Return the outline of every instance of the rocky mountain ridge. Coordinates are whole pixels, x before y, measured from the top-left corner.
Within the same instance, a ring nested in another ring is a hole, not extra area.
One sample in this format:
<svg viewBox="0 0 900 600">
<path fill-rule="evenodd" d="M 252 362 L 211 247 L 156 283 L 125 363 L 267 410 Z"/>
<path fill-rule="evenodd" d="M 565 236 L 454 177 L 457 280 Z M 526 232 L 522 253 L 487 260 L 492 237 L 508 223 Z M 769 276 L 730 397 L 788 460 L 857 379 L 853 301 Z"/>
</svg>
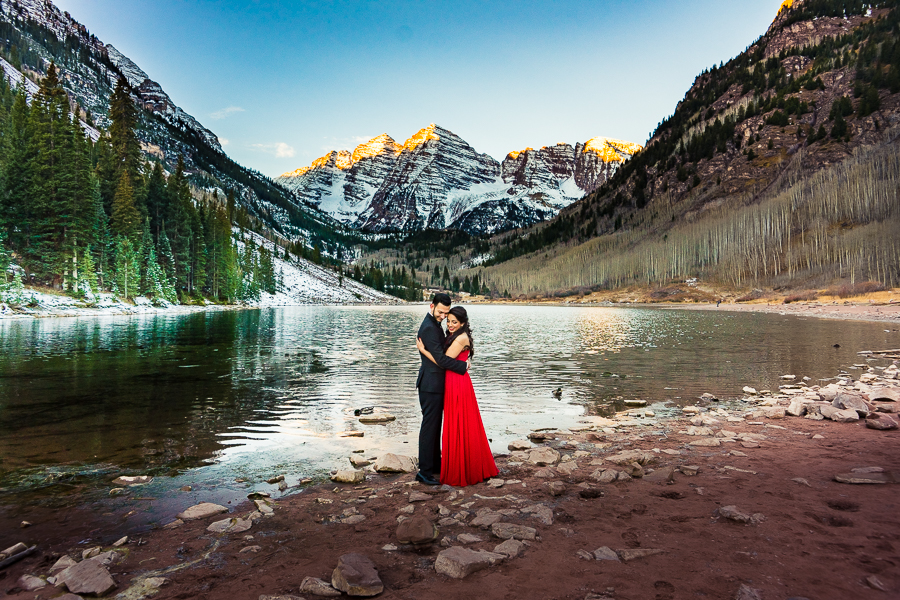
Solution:
<svg viewBox="0 0 900 600">
<path fill-rule="evenodd" d="M 645 147 L 591 194 L 562 210 L 554 219 L 526 229 L 495 236 L 464 264 L 482 266 L 481 280 L 495 281 L 498 288 L 533 293 L 623 287 L 634 283 L 661 284 L 681 278 L 701 278 L 736 285 L 830 285 L 831 281 L 867 281 L 893 286 L 900 280 L 896 244 L 900 223 L 896 182 L 900 167 L 900 0 L 795 0 L 786 2 L 766 32 L 735 58 L 700 72 L 672 114 L 661 122 Z"/>
<path fill-rule="evenodd" d="M 326 215 L 298 201 L 292 194 L 261 174 L 236 163 L 225 154 L 216 135 L 175 104 L 166 92 L 137 65 L 111 45 L 105 44 L 50 0 L 0 0 L 0 26 L 6 34 L 4 53 L 9 60 L 0 59 L 0 69 L 12 85 L 24 84 L 27 92 L 36 88 L 33 81 L 42 76 L 51 62 L 56 63 L 62 85 L 69 95 L 72 106 L 79 111 L 86 131 L 96 140 L 100 129 L 108 125 L 107 113 L 109 99 L 119 78 L 124 77 L 129 85 L 132 96 L 140 108 L 137 134 L 148 157 L 162 162 L 166 170 L 173 171 L 179 157 L 183 157 L 191 182 L 199 189 L 209 192 L 218 191 L 222 199 L 228 190 L 234 193 L 236 203 L 275 234 L 311 247 L 317 243 L 323 250 L 331 252 L 332 241 L 341 236 L 341 226 Z"/>
<path fill-rule="evenodd" d="M 640 145 L 606 138 L 595 138 L 572 146 L 563 142 L 554 146 L 510 152 L 502 163 L 476 151 L 455 133 L 431 123 L 401 144 L 385 133 L 349 151 L 334 151 L 316 160 L 310 165 L 282 175 L 276 181 L 294 192 L 301 199 L 354 228 L 373 232 L 453 228 L 480 235 L 526 226 L 552 217 L 562 209 L 604 183 L 622 163 L 641 149 Z"/>
</svg>

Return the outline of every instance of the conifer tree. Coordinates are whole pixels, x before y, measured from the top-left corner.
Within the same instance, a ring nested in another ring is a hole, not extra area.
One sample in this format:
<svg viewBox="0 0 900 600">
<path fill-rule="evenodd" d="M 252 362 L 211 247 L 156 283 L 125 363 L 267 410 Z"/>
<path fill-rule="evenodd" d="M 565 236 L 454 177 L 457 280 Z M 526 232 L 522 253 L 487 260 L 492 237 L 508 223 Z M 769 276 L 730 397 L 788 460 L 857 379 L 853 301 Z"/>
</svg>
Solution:
<svg viewBox="0 0 900 600">
<path fill-rule="evenodd" d="M 142 160 L 140 143 L 136 134 L 138 112 L 130 94 L 130 89 L 125 78 L 120 76 L 110 100 L 109 107 L 109 117 L 111 121 L 109 129 L 109 139 L 116 169 L 114 174 L 116 182 L 119 182 L 123 173 L 128 173 L 133 193 L 137 199 L 142 196 L 141 183 L 141 170 Z M 136 202 L 140 212 L 144 212 L 141 205 Z"/>
<path fill-rule="evenodd" d="M 123 171 L 120 176 L 118 185 L 113 204 L 110 223 L 112 231 L 115 235 L 124 236 L 136 241 L 141 231 L 141 216 L 135 205 L 134 198 L 134 189 L 131 183 L 131 178 L 127 171 Z"/>
<path fill-rule="evenodd" d="M 139 293 L 140 281 L 140 263 L 139 256 L 135 250 L 133 245 L 129 238 L 125 236 L 119 236 L 117 240 L 116 253 L 116 276 L 115 280 L 119 295 L 126 299 L 132 298 Z"/>
<path fill-rule="evenodd" d="M 33 152 L 31 119 L 23 85 L 17 92 L 3 134 L 3 162 L 0 166 L 0 178 L 2 178 L 2 194 L 0 194 L 0 225 L 7 232 L 9 245 L 13 249 L 22 253 L 30 236 L 33 214 L 30 191 L 32 182 L 32 162 Z"/>
<path fill-rule="evenodd" d="M 97 269 L 92 256 L 91 247 L 87 246 L 83 251 L 83 255 L 79 263 L 78 282 L 76 288 L 77 293 L 87 294 L 89 292 L 95 296 L 99 291 L 99 285 Z"/>
<path fill-rule="evenodd" d="M 146 203 L 148 214 L 150 221 L 150 229 L 153 235 L 154 240 L 158 241 L 162 223 L 165 219 L 168 207 L 169 200 L 165 177 L 161 163 L 156 163 L 149 177 L 146 188 Z"/>
<path fill-rule="evenodd" d="M 60 84 L 56 67 L 52 62 L 32 102 L 31 116 L 34 151 L 31 162 L 32 166 L 31 205 L 32 211 L 31 228 L 23 258 L 32 268 L 39 278 L 56 286 L 74 284 L 71 269 L 77 269 L 76 258 L 78 244 L 83 244 L 90 217 L 89 163 L 86 159 L 87 150 L 83 134 L 74 115 L 70 116 L 68 97 Z"/>
<path fill-rule="evenodd" d="M 164 274 L 167 284 L 171 286 L 173 296 L 177 295 L 175 291 L 176 289 L 176 270 L 175 261 L 166 231 L 165 222 L 162 222 L 157 252 L 158 260 Z M 172 302 L 176 301 L 174 297 L 169 297 L 168 291 L 166 297 Z"/>
<path fill-rule="evenodd" d="M 169 198 L 169 204 L 166 215 L 167 232 L 175 269 L 175 288 L 180 293 L 190 293 L 191 247 L 192 239 L 190 207 L 192 209 L 192 198 L 184 171 L 183 160 L 180 156 L 175 173 L 168 179 L 167 186 Z"/>
<path fill-rule="evenodd" d="M 157 260 L 155 248 L 151 244 L 148 253 L 146 254 L 145 267 L 141 274 L 142 286 L 141 290 L 142 294 L 149 295 L 158 298 L 167 298 L 165 280 L 165 276 Z"/>
</svg>

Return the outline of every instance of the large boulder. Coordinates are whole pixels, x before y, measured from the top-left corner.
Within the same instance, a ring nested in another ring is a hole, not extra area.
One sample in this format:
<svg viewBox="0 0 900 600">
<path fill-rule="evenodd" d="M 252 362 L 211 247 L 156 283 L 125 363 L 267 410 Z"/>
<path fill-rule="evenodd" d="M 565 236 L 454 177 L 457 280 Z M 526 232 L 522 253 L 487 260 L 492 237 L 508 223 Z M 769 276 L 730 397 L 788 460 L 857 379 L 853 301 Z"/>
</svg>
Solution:
<svg viewBox="0 0 900 600">
<path fill-rule="evenodd" d="M 898 423 L 890 417 L 883 413 L 872 413 L 866 420 L 866 427 L 877 430 L 892 430 L 898 428 Z"/>
<path fill-rule="evenodd" d="M 860 417 L 865 418 L 871 412 L 869 407 L 860 395 L 841 393 L 836 396 L 832 403 L 836 408 L 844 410 L 847 409 L 852 409 L 856 411 Z"/>
<path fill-rule="evenodd" d="M 401 543 L 422 544 L 432 543 L 438 536 L 439 532 L 437 526 L 425 517 L 416 515 L 409 518 L 399 524 L 396 531 L 396 537 Z"/>
<path fill-rule="evenodd" d="M 510 539 L 499 544 L 494 548 L 493 553 L 507 556 L 509 558 L 516 558 L 524 551 L 526 547 L 524 543 L 518 540 Z"/>
<path fill-rule="evenodd" d="M 338 470 L 331 478 L 332 481 L 339 483 L 357 484 L 365 481 L 365 472 L 358 470 Z"/>
<path fill-rule="evenodd" d="M 383 591 L 384 587 L 373 562 L 367 557 L 358 553 L 348 553 L 340 557 L 337 566 L 332 573 L 332 587 L 351 596 L 375 596 Z"/>
<path fill-rule="evenodd" d="M 559 462 L 561 457 L 560 453 L 555 449 L 548 447 L 542 447 L 531 451 L 528 456 L 528 461 L 538 466 L 552 466 Z"/>
<path fill-rule="evenodd" d="M 307 576 L 302 580 L 299 590 L 302 593 L 306 593 L 314 596 L 329 597 L 336 597 L 341 595 L 340 591 L 335 589 L 331 584 L 321 579 L 309 576 Z"/>
<path fill-rule="evenodd" d="M 537 531 L 533 528 L 515 524 L 498 522 L 491 525 L 491 530 L 494 536 L 503 539 L 527 540 L 532 541 L 536 539 Z"/>
<path fill-rule="evenodd" d="M 857 410 L 850 408 L 847 409 L 839 410 L 831 414 L 830 419 L 836 422 L 845 423 L 855 422 L 859 420 L 859 415 Z"/>
<path fill-rule="evenodd" d="M 435 571 L 456 579 L 462 579 L 471 574 L 499 563 L 506 558 L 504 554 L 473 550 L 456 546 L 449 548 L 439 553 L 435 563 Z"/>
<path fill-rule="evenodd" d="M 373 467 L 376 472 L 383 473 L 415 473 L 418 469 L 417 460 L 413 457 L 388 453 L 378 458 L 375 462 Z"/>
<path fill-rule="evenodd" d="M 529 450 L 534 446 L 529 440 L 516 440 L 508 443 L 508 450 L 513 451 L 520 451 Z"/>
<path fill-rule="evenodd" d="M 657 458 L 653 453 L 640 450 L 626 450 L 605 458 L 608 461 L 618 465 L 624 465 L 636 462 L 643 466 L 656 462 Z"/>
<path fill-rule="evenodd" d="M 115 589 L 116 584 L 103 564 L 94 560 L 85 560 L 60 572 L 56 579 L 57 585 L 64 584 L 69 591 L 75 594 L 86 594 L 98 596 L 103 596 Z"/>
<path fill-rule="evenodd" d="M 33 576 L 34 575 L 23 574 L 18 580 L 16 586 L 25 592 L 29 592 L 41 589 L 47 586 L 47 582 L 39 577 Z"/>
<path fill-rule="evenodd" d="M 881 388 L 870 391 L 868 395 L 869 400 L 875 402 L 900 402 L 900 388 Z"/>
<path fill-rule="evenodd" d="M 178 514 L 176 517 L 185 521 L 200 519 L 226 512 L 228 512 L 228 508 L 214 503 L 204 502 L 193 506 Z"/>
<path fill-rule="evenodd" d="M 234 518 L 228 518 L 214 522 L 207 527 L 207 531 L 214 533 L 239 533 L 249 530 L 252 526 L 253 522 L 251 518 L 247 517 L 246 519 Z"/>
</svg>

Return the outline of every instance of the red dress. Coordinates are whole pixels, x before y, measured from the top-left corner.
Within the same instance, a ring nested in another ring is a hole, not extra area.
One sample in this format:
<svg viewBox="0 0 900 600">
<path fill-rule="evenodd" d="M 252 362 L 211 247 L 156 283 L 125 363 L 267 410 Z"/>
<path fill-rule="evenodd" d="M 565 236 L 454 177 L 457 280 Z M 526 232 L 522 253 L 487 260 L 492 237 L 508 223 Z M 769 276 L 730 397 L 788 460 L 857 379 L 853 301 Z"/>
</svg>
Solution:
<svg viewBox="0 0 900 600">
<path fill-rule="evenodd" d="M 441 483 L 453 486 L 466 486 L 479 483 L 499 473 L 490 448 L 469 374 L 460 375 L 451 371 L 446 371 L 442 441 Z M 470 351 L 464 350 L 456 359 L 466 361 Z"/>
</svg>

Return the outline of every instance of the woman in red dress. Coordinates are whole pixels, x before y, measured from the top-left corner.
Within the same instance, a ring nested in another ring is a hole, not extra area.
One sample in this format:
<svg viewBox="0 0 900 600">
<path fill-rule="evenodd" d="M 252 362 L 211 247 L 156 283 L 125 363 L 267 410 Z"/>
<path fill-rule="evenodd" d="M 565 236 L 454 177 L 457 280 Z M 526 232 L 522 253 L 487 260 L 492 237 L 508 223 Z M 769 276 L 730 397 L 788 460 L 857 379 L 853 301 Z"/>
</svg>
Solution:
<svg viewBox="0 0 900 600">
<path fill-rule="evenodd" d="M 451 371 L 446 371 L 442 441 L 441 483 L 453 486 L 466 486 L 479 483 L 498 474 L 482 421 L 472 382 L 468 373 L 460 375 Z M 447 320 L 449 334 L 445 342 L 445 356 L 465 361 L 474 354 L 474 346 L 467 313 L 464 308 L 457 306 L 450 309 Z M 432 356 L 419 340 L 417 346 L 422 354 L 434 362 Z"/>
</svg>

